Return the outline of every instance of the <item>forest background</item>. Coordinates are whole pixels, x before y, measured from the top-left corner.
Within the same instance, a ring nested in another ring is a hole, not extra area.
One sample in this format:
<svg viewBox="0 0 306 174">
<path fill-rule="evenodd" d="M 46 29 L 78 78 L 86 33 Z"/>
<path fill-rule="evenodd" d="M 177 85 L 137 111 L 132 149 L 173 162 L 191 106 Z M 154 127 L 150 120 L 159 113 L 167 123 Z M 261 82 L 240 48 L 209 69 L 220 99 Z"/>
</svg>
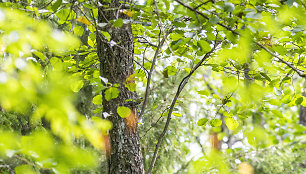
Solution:
<svg viewBox="0 0 306 174">
<path fill-rule="evenodd" d="M 148 0 L 144 1 L 118 0 L 2 0 L 0 4 L 0 141 L 0 173 L 193 173 L 241 173 L 245 174 L 260 173 L 306 173 L 306 106 L 305 89 L 306 63 L 305 59 L 306 43 L 306 2 L 302 0 L 206 0 Z"/>
</svg>

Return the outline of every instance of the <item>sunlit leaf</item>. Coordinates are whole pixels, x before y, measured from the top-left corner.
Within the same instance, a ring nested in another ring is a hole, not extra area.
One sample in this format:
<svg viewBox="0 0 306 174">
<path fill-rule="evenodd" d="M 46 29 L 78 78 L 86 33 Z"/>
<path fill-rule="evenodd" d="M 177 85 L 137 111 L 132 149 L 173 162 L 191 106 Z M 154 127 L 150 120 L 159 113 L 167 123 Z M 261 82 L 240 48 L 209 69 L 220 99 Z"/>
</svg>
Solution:
<svg viewBox="0 0 306 174">
<path fill-rule="evenodd" d="M 38 51 L 33 51 L 32 53 L 43 61 L 46 59 L 46 56 L 42 53 Z"/>
<path fill-rule="evenodd" d="M 122 106 L 118 106 L 120 107 L 117 107 L 117 112 L 120 117 L 125 118 L 129 117 L 131 113 L 131 109 L 127 107 Z"/>
<path fill-rule="evenodd" d="M 124 87 L 128 88 L 129 91 L 134 92 L 136 89 L 136 84 L 134 83 L 128 83 L 124 85 L 126 86 Z"/>
<path fill-rule="evenodd" d="M 102 108 L 98 108 L 94 110 L 93 109 L 93 113 L 99 113 L 103 112 L 103 106 Z"/>
<path fill-rule="evenodd" d="M 84 84 L 83 80 L 77 80 L 79 81 L 75 81 L 71 83 L 71 88 L 73 92 L 78 92 L 84 85 Z"/>
<path fill-rule="evenodd" d="M 177 71 L 177 69 L 173 66 L 169 66 L 167 67 L 166 68 L 166 69 L 168 73 L 168 75 L 175 75 Z"/>
<path fill-rule="evenodd" d="M 84 32 L 84 28 L 80 26 L 75 26 L 73 29 L 74 33 L 78 36 L 82 36 Z"/>
<path fill-rule="evenodd" d="M 221 99 L 218 95 L 214 94 L 213 93 L 213 97 L 216 99 Z"/>
<path fill-rule="evenodd" d="M 275 116 L 281 118 L 283 117 L 283 114 L 278 110 L 271 110 L 271 111 L 274 115 Z"/>
<path fill-rule="evenodd" d="M 210 125 L 214 127 L 218 127 L 221 126 L 222 122 L 222 120 L 218 119 L 214 119 L 210 121 Z"/>
<path fill-rule="evenodd" d="M 208 120 L 207 118 L 204 118 L 200 119 L 197 123 L 198 126 L 205 126 L 207 124 Z"/>
<path fill-rule="evenodd" d="M 24 165 L 17 166 L 15 169 L 15 173 L 18 174 L 37 174 L 38 172 L 34 170 L 33 166 L 24 164 Z"/>
<path fill-rule="evenodd" d="M 134 12 L 132 11 L 123 11 L 123 15 L 124 14 L 130 17 L 133 17 Z"/>
<path fill-rule="evenodd" d="M 112 87 L 108 88 L 105 92 L 105 99 L 108 101 L 112 99 L 114 99 L 118 97 L 119 95 L 119 93 L 118 88 L 114 87 Z"/>
<path fill-rule="evenodd" d="M 123 21 L 122 18 L 120 18 L 118 19 L 113 22 L 113 26 L 119 28 L 123 25 Z"/>
<path fill-rule="evenodd" d="M 208 90 L 200 90 L 202 91 L 198 91 L 197 90 L 198 94 L 202 95 L 209 96 L 211 92 Z"/>
<path fill-rule="evenodd" d="M 87 25 L 91 25 L 91 23 L 85 16 L 81 16 L 77 18 L 77 22 L 78 21 L 82 23 Z"/>
<path fill-rule="evenodd" d="M 239 125 L 238 121 L 230 117 L 227 117 L 225 120 L 225 122 L 229 130 L 235 130 Z"/>
<path fill-rule="evenodd" d="M 207 52 L 209 52 L 211 48 L 210 49 L 210 45 L 207 41 L 203 40 L 199 40 L 198 43 L 198 45 L 202 51 Z"/>
<path fill-rule="evenodd" d="M 104 31 L 100 31 L 109 42 L 111 38 L 111 37 L 109 33 Z"/>
<path fill-rule="evenodd" d="M 182 117 L 182 114 L 180 113 L 172 113 L 172 115 L 178 117 Z"/>
<path fill-rule="evenodd" d="M 98 95 L 93 98 L 93 103 L 96 105 L 101 105 L 103 100 L 102 97 L 102 95 Z"/>
<path fill-rule="evenodd" d="M 270 99 L 269 102 L 272 106 L 273 105 L 280 106 L 281 104 L 281 102 L 279 100 L 275 99 Z"/>
</svg>

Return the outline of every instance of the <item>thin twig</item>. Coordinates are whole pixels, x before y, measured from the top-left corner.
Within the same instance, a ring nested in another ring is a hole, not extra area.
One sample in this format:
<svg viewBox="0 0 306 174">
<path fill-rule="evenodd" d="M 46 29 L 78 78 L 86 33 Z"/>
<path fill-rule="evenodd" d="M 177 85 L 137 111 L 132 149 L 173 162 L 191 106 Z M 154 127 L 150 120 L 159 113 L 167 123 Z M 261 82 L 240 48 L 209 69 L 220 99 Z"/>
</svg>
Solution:
<svg viewBox="0 0 306 174">
<path fill-rule="evenodd" d="M 281 62 L 285 64 L 292 69 L 301 77 L 306 77 L 306 73 L 305 75 L 301 70 L 298 69 L 288 62 L 284 60 L 274 53 L 272 52 L 266 47 L 260 43 L 256 41 L 254 41 L 258 46 L 262 48 L 266 51 L 271 55 L 276 58 Z"/>
<path fill-rule="evenodd" d="M 136 60 L 132 60 L 137 64 L 146 72 L 145 74 L 147 77 L 148 72 L 149 73 L 147 69 L 137 61 Z"/>
<path fill-rule="evenodd" d="M 149 45 L 150 46 L 156 47 L 158 46 L 148 41 L 148 39 L 142 36 L 137 36 L 133 38 L 137 38 L 139 43 L 144 43 Z M 146 41 L 141 41 L 138 39 L 143 39 Z"/>
<path fill-rule="evenodd" d="M 160 116 L 156 122 L 151 124 L 150 128 L 147 129 L 144 134 L 141 138 L 141 139 L 146 136 L 146 135 L 152 128 L 156 126 L 159 121 L 163 116 L 163 115 L 168 108 L 164 109 L 162 113 L 161 112 Z"/>
<path fill-rule="evenodd" d="M 212 0 L 207 0 L 209 1 L 204 2 L 199 5 L 194 8 L 197 9 L 202 6 L 210 2 L 212 2 Z"/>
<path fill-rule="evenodd" d="M 161 144 L 163 138 L 169 126 L 171 120 L 171 116 L 175 105 L 178 98 L 181 92 L 185 86 L 188 82 L 189 79 L 192 75 L 202 64 L 215 50 L 217 47 L 219 43 L 217 42 L 215 42 L 215 44 L 211 51 L 205 54 L 201 61 L 196 64 L 196 65 L 188 75 L 183 78 L 179 85 L 175 96 L 173 100 L 168 113 L 167 120 L 163 130 L 158 139 L 154 153 L 148 172 L 148 174 L 151 174 L 158 154 L 159 148 Z"/>
<path fill-rule="evenodd" d="M 166 40 L 169 34 L 173 31 L 174 27 L 171 27 L 166 33 L 162 39 L 159 43 L 154 55 L 150 71 L 148 75 L 148 77 L 146 87 L 145 95 L 143 104 L 141 110 L 141 114 L 140 112 L 139 118 L 141 118 L 144 112 L 147 102 L 149 94 L 150 88 L 150 84 L 151 78 L 154 68 L 157 58 L 157 57 L 161 51 L 161 48 Z"/>
<path fill-rule="evenodd" d="M 158 26 L 160 31 L 162 31 L 162 24 L 159 12 L 158 7 L 156 0 L 153 0 L 154 6 L 155 4 L 155 9 L 156 11 L 155 12 L 158 18 Z M 159 39 L 160 41 L 160 38 Z"/>
</svg>

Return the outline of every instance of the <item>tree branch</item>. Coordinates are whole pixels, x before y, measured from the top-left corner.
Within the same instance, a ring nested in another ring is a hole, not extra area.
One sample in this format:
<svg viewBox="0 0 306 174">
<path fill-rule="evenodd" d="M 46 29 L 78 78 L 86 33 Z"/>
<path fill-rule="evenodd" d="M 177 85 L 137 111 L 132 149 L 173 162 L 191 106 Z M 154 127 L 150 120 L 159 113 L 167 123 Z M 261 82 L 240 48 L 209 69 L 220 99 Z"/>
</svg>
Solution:
<svg viewBox="0 0 306 174">
<path fill-rule="evenodd" d="M 146 87 L 145 95 L 143 104 L 141 110 L 141 114 L 140 112 L 139 118 L 141 118 L 144 113 L 145 108 L 147 103 L 148 98 L 150 89 L 150 84 L 151 78 L 154 68 L 157 58 L 157 57 L 159 54 L 161 50 L 161 48 L 166 40 L 169 34 L 173 31 L 174 27 L 171 27 L 166 33 L 163 37 L 162 39 L 159 43 L 154 55 L 152 63 L 150 70 L 149 74 L 148 72 L 148 77 Z"/>
<path fill-rule="evenodd" d="M 266 51 L 271 55 L 276 58 L 281 62 L 285 64 L 292 69 L 301 77 L 306 77 L 306 74 L 302 73 L 304 72 L 298 69 L 288 62 L 284 60 L 277 55 L 272 52 L 266 47 L 260 43 L 256 41 L 254 41 L 258 46 L 262 48 Z"/>
<path fill-rule="evenodd" d="M 205 54 L 201 61 L 196 64 L 196 65 L 188 75 L 183 78 L 179 85 L 175 96 L 173 100 L 172 101 L 171 106 L 170 106 L 167 118 L 166 123 L 162 132 L 158 139 L 154 153 L 154 155 L 153 155 L 149 170 L 148 169 L 148 174 L 151 174 L 157 157 L 159 148 L 161 144 L 163 138 L 169 126 L 171 120 L 171 116 L 176 102 L 181 92 L 185 86 L 188 82 L 188 81 L 191 76 L 202 64 L 215 50 L 219 43 L 215 42 L 215 44 L 211 51 Z"/>
<path fill-rule="evenodd" d="M 257 45 L 266 51 L 271 55 L 276 58 L 281 62 L 285 64 L 292 69 L 301 77 L 306 77 L 306 74 L 302 73 L 304 72 L 298 69 L 288 62 L 284 60 L 277 55 L 271 51 L 266 47 L 260 43 L 256 41 L 253 39 L 252 41 Z M 190 10 L 195 12 L 202 16 L 204 18 L 208 20 L 209 20 L 209 17 L 204 14 L 196 9 L 189 6 L 185 4 L 180 0 L 174 0 L 183 6 L 189 9 Z M 237 35 L 240 35 L 240 33 L 239 33 L 228 26 L 225 25 L 219 22 L 217 24 L 223 27 L 228 30 Z"/>
</svg>

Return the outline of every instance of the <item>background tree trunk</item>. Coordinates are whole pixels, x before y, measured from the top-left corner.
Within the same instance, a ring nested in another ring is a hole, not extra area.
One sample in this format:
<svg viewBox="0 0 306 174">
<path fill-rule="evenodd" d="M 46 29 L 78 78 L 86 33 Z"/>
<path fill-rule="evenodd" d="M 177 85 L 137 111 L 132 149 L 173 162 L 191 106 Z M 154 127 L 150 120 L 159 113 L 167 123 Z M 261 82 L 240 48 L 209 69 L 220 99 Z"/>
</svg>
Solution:
<svg viewBox="0 0 306 174">
<path fill-rule="evenodd" d="M 107 112 L 111 115 L 107 118 L 113 123 L 113 128 L 110 132 L 110 136 L 111 148 L 108 155 L 108 161 L 109 173 L 113 174 L 126 173 L 144 173 L 144 170 L 141 152 L 137 127 L 137 112 L 133 112 L 128 118 L 124 119 L 117 115 L 117 107 L 124 104 L 126 99 L 137 99 L 137 94 L 130 91 L 124 86 L 128 77 L 134 73 L 133 57 L 134 57 L 133 53 L 134 49 L 132 32 L 130 24 L 124 24 L 119 28 L 113 27 L 108 24 L 103 30 L 109 32 L 112 41 L 116 42 L 119 45 L 112 45 L 106 40 L 103 39 L 103 35 L 97 33 L 97 49 L 100 62 L 100 72 L 102 77 L 107 78 L 109 83 L 118 85 L 119 97 L 115 99 L 111 99 L 110 101 L 103 100 L 103 112 Z M 99 10 L 98 23 L 109 23 L 109 21 L 119 19 L 117 18 L 128 19 L 126 15 L 122 14 L 122 8 L 126 5 L 123 3 L 129 3 L 129 0 L 122 1 L 114 0 L 109 4 L 102 0 L 100 0 L 100 4 L 107 5 L 110 7 L 100 7 Z M 132 130 L 130 123 L 127 122 L 130 120 L 135 120 L 132 123 Z"/>
<path fill-rule="evenodd" d="M 303 107 L 301 104 L 299 112 L 299 124 L 306 126 L 306 107 Z M 303 95 L 306 96 L 306 95 L 305 91 Z"/>
</svg>

